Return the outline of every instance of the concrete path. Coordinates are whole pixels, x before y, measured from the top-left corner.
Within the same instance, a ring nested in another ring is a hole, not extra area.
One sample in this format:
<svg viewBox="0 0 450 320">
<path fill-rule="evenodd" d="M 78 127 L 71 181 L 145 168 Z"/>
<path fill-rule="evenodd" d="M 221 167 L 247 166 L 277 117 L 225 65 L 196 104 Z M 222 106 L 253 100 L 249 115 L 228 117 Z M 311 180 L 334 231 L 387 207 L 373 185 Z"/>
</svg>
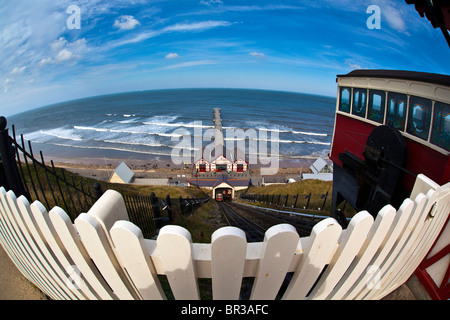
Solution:
<svg viewBox="0 0 450 320">
<path fill-rule="evenodd" d="M 0 244 L 0 300 L 47 300 L 47 297 L 36 287 L 23 276 L 13 263 Z"/>
</svg>

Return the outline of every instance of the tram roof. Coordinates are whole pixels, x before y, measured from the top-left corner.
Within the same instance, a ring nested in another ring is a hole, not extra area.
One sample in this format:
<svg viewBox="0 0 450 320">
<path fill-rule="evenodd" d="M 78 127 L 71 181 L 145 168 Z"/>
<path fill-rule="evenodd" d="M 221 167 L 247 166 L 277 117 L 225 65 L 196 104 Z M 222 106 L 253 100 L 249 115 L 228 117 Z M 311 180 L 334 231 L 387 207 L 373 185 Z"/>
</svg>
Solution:
<svg viewBox="0 0 450 320">
<path fill-rule="evenodd" d="M 344 75 L 338 75 L 339 78 L 344 77 L 356 77 L 379 78 L 387 78 L 392 79 L 411 80 L 419 81 L 449 86 L 450 88 L 450 77 L 449 75 L 430 73 L 413 71 L 399 70 L 370 69 L 358 69 Z"/>
</svg>

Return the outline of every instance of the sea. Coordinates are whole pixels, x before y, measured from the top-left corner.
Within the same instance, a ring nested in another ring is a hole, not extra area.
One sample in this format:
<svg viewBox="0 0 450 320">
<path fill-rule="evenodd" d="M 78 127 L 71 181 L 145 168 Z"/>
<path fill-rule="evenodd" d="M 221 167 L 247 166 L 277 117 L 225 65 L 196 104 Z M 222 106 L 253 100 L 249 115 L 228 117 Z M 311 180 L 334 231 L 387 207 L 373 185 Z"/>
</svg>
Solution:
<svg viewBox="0 0 450 320">
<path fill-rule="evenodd" d="M 12 116 L 7 119 L 9 128 L 14 124 L 16 136 L 23 135 L 25 142 L 31 141 L 34 153 L 42 151 L 46 159 L 61 158 L 67 159 L 88 158 L 156 160 L 169 159 L 173 154 L 182 152 L 195 158 L 199 150 L 212 143 L 211 132 L 214 128 L 213 115 L 213 108 L 220 108 L 225 142 L 228 146 L 238 145 L 238 137 L 230 134 L 243 131 L 246 135 L 246 155 L 250 154 L 250 141 L 258 141 L 256 153 L 276 149 L 281 159 L 288 160 L 308 159 L 327 156 L 330 150 L 332 140 L 336 98 L 291 92 L 243 89 L 169 89 L 121 93 L 87 98 L 50 105 Z M 265 144 L 270 146 L 268 150 L 263 149 Z"/>
</svg>

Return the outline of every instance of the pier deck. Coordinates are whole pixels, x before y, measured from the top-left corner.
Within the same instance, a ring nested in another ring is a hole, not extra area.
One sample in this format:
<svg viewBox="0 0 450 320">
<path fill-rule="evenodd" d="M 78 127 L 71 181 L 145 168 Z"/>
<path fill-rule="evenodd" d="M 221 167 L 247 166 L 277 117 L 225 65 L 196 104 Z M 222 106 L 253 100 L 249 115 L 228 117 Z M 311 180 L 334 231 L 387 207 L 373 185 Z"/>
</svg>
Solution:
<svg viewBox="0 0 450 320">
<path fill-rule="evenodd" d="M 214 116 L 214 120 L 215 140 L 215 147 L 221 146 L 223 147 L 224 146 L 224 142 L 222 124 L 220 108 L 214 108 L 213 110 Z"/>
</svg>

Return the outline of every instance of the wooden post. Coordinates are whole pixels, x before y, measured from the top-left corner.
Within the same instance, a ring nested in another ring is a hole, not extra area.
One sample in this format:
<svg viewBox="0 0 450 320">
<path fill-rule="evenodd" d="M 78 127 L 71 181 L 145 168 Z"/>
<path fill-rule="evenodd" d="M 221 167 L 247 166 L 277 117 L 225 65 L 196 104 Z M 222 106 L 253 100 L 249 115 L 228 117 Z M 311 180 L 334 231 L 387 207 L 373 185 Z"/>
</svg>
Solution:
<svg viewBox="0 0 450 320">
<path fill-rule="evenodd" d="M 186 214 L 185 213 L 185 210 L 183 202 L 183 199 L 181 195 L 179 198 L 180 210 L 182 215 Z"/>
<path fill-rule="evenodd" d="M 8 189 L 13 190 L 16 195 L 24 195 L 29 197 L 23 185 L 19 175 L 17 165 L 15 159 L 15 151 L 10 139 L 7 127 L 7 122 L 6 118 L 2 116 L 0 119 L 0 149 L 1 163 L 3 171 L 0 174 L 2 178 L 2 183 L 8 183 L 4 187 Z"/>
<path fill-rule="evenodd" d="M 307 199 L 307 203 L 305 209 L 308 209 L 311 197 L 311 193 L 304 198 Z"/>
<path fill-rule="evenodd" d="M 161 214 L 160 209 L 158 205 L 158 199 L 153 191 L 150 196 L 151 200 L 151 204 L 155 222 L 157 230 L 162 228 Z"/>
<path fill-rule="evenodd" d="M 94 183 L 94 196 L 97 201 L 103 194 L 103 192 L 101 184 L 97 182 L 98 183 Z"/>
<path fill-rule="evenodd" d="M 295 201 L 293 207 L 294 209 L 296 207 L 299 195 L 297 192 L 297 195 L 295 197 Z"/>
<path fill-rule="evenodd" d="M 325 206 L 326 201 L 328 196 L 328 190 L 327 193 L 322 195 L 321 198 L 324 199 L 323 204 L 321 208 L 321 210 L 323 210 Z"/>
<path fill-rule="evenodd" d="M 169 222 L 172 223 L 173 221 L 172 209 L 172 205 L 169 193 L 166 197 L 166 202 L 168 213 Z"/>
</svg>

